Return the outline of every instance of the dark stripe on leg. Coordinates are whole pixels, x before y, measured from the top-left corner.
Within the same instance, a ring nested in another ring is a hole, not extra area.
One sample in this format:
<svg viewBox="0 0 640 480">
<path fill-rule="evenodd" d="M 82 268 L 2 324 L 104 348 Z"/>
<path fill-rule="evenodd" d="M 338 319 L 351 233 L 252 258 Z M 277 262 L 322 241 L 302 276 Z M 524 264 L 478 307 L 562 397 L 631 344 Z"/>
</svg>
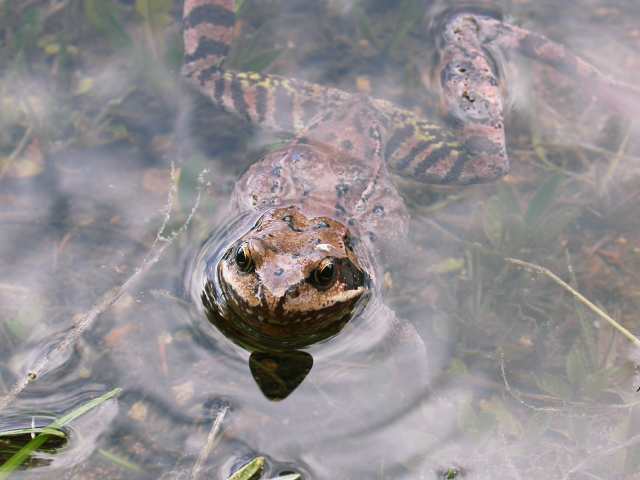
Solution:
<svg viewBox="0 0 640 480">
<path fill-rule="evenodd" d="M 457 182 L 464 168 L 465 164 L 469 161 L 471 156 L 469 155 L 462 154 L 455 161 L 453 165 L 449 171 L 442 180 L 442 184 L 458 183 Z"/>
<path fill-rule="evenodd" d="M 422 141 L 415 145 L 407 155 L 400 160 L 394 164 L 391 165 L 393 169 L 399 172 L 405 169 L 410 165 L 417 155 L 429 148 L 430 142 Z"/>
<path fill-rule="evenodd" d="M 413 173 L 417 176 L 421 176 L 440 161 L 447 158 L 451 152 L 451 148 L 443 146 L 433 151 L 422 161 L 417 165 Z"/>
<path fill-rule="evenodd" d="M 213 96 L 215 101 L 218 105 L 223 106 L 223 97 L 225 89 L 225 79 L 222 75 L 215 80 L 214 85 L 214 89 Z"/>
<path fill-rule="evenodd" d="M 217 75 L 222 74 L 222 68 L 218 65 L 214 65 L 204 69 L 199 73 L 198 77 L 199 83 L 203 84 L 208 81 L 213 77 Z"/>
<path fill-rule="evenodd" d="M 201 38 L 198 44 L 198 46 L 195 52 L 191 54 L 185 55 L 184 62 L 187 64 L 211 56 L 215 56 L 222 57 L 227 55 L 229 50 L 229 45 L 225 43 L 205 38 Z"/>
<path fill-rule="evenodd" d="M 308 125 L 317 115 L 320 109 L 318 102 L 312 100 L 308 100 L 303 102 L 301 106 L 303 116 L 302 121 L 303 125 Z"/>
<path fill-rule="evenodd" d="M 203 5 L 193 9 L 184 19 L 184 28 L 192 28 L 204 23 L 230 27 L 234 25 L 235 19 L 235 13 L 217 5 Z"/>
<path fill-rule="evenodd" d="M 234 108 L 239 115 L 244 118 L 251 120 L 248 113 L 248 107 L 244 97 L 244 91 L 240 80 L 234 77 L 230 84 L 231 91 L 231 95 L 233 103 Z"/>
<path fill-rule="evenodd" d="M 267 89 L 263 86 L 256 86 L 256 110 L 258 117 L 258 122 L 262 123 L 266 120 L 267 105 L 268 93 Z"/>
<path fill-rule="evenodd" d="M 405 126 L 394 131 L 391 137 L 388 141 L 386 146 L 384 155 L 386 160 L 388 161 L 390 157 L 394 154 L 396 150 L 402 146 L 407 139 L 414 135 L 415 128 L 409 124 Z"/>
<path fill-rule="evenodd" d="M 275 93 L 275 110 L 274 115 L 276 123 L 285 131 L 293 131 L 293 109 L 294 105 L 292 93 L 280 85 L 277 86 Z"/>
</svg>

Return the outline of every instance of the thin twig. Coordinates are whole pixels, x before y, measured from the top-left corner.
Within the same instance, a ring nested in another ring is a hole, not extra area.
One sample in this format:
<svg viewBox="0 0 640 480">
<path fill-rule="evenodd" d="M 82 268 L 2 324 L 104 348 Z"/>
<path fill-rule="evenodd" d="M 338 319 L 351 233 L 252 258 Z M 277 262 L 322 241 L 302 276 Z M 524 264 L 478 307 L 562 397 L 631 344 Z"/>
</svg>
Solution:
<svg viewBox="0 0 640 480">
<path fill-rule="evenodd" d="M 6 159 L 4 164 L 0 168 L 0 179 L 4 178 L 5 175 L 9 170 L 15 161 L 18 156 L 23 152 L 26 147 L 28 142 L 31 140 L 34 128 L 31 124 L 25 131 L 21 139 L 16 147 L 10 155 Z"/>
<path fill-rule="evenodd" d="M 599 193 L 601 197 L 607 188 L 608 190 L 609 184 L 620 164 L 622 159 L 627 151 L 632 129 L 632 125 L 629 125 L 626 132 L 624 137 L 617 151 L 613 157 L 605 174 L 604 177 L 600 183 Z"/>
<path fill-rule="evenodd" d="M 563 288 L 569 292 L 577 299 L 603 319 L 635 345 L 636 347 L 640 347 L 640 340 L 632 333 L 609 315 L 602 309 L 589 300 L 579 292 L 565 282 L 553 272 L 546 268 L 539 265 L 512 258 L 504 259 L 509 263 L 526 269 L 533 272 L 542 274 L 548 277 Z"/>
<path fill-rule="evenodd" d="M 590 463 L 603 457 L 611 455 L 622 449 L 625 449 L 640 443 L 640 434 L 633 436 L 620 444 L 610 448 L 595 452 L 589 452 L 585 457 L 585 459 L 570 469 L 563 478 L 563 480 L 568 480 L 572 475 L 580 470 Z"/>
<path fill-rule="evenodd" d="M 217 415 L 208 434 L 206 443 L 203 447 L 196 462 L 193 467 L 191 474 L 191 480 L 197 480 L 200 476 L 203 464 L 208 458 L 218 442 L 222 423 L 228 410 L 226 405 Z"/>
<path fill-rule="evenodd" d="M 532 410 L 537 412 L 554 413 L 559 413 L 564 410 L 560 408 L 548 407 L 539 407 L 531 404 L 525 401 L 520 395 L 513 390 L 508 380 L 506 373 L 505 365 L 504 352 L 500 350 L 500 369 L 503 382 L 506 390 L 509 394 L 514 399 L 525 407 Z"/>
<path fill-rule="evenodd" d="M 177 190 L 177 176 L 175 172 L 175 167 L 172 163 L 171 170 L 172 174 L 171 179 L 172 184 L 168 196 L 167 204 L 165 208 L 163 222 L 149 252 L 143 260 L 140 267 L 120 286 L 112 289 L 105 293 L 99 301 L 89 310 L 83 313 L 72 329 L 60 342 L 57 346 L 38 359 L 25 376 L 18 380 L 6 396 L 0 398 L 0 412 L 13 402 L 22 391 L 33 381 L 45 373 L 53 355 L 58 355 L 67 351 L 74 346 L 79 339 L 93 324 L 95 320 L 121 298 L 151 267 L 157 263 L 165 251 L 181 233 L 187 229 L 200 203 L 203 180 L 206 170 L 200 174 L 197 195 L 191 212 L 181 227 L 167 237 L 164 231 L 167 226 L 173 207 Z"/>
</svg>

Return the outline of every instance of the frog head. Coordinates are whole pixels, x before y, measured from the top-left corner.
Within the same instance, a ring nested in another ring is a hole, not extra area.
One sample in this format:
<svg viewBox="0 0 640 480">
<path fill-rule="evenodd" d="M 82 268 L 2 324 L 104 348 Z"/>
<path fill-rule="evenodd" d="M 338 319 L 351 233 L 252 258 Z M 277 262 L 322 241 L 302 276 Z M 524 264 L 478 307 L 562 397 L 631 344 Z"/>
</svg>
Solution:
<svg viewBox="0 0 640 480">
<path fill-rule="evenodd" d="M 225 311 L 230 312 L 234 322 L 241 322 L 244 331 L 251 331 L 271 340 L 281 340 L 292 345 L 308 344 L 335 334 L 364 302 L 370 289 L 369 276 L 356 252 L 354 241 L 348 228 L 338 221 L 325 217 L 308 217 L 297 207 L 274 208 L 263 214 L 251 229 L 242 235 L 225 251 L 211 275 L 215 274 Z"/>
</svg>

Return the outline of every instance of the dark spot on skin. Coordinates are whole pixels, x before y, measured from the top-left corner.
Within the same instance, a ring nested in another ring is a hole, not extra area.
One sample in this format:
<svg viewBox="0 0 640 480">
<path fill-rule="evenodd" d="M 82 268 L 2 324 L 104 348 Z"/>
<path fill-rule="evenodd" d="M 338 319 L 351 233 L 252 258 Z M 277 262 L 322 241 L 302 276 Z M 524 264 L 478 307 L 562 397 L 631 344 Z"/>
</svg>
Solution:
<svg viewBox="0 0 640 480">
<path fill-rule="evenodd" d="M 381 205 L 375 205 L 373 209 L 373 213 L 379 216 L 383 216 L 384 214 L 384 207 Z"/>
<path fill-rule="evenodd" d="M 282 168 L 281 166 L 274 166 L 271 173 L 274 175 L 274 176 L 279 177 L 281 176 Z"/>
<path fill-rule="evenodd" d="M 275 272 L 274 270 L 274 275 L 280 277 L 278 276 L 282 276 L 284 272 L 284 269 L 282 268 L 278 268 Z"/>
<path fill-rule="evenodd" d="M 289 298 L 294 299 L 298 297 L 300 293 L 298 288 L 297 286 L 293 286 L 288 289 L 286 293 L 286 294 Z"/>
<path fill-rule="evenodd" d="M 342 148 L 348 151 L 351 151 L 353 148 L 353 143 L 349 140 L 343 140 L 342 143 Z"/>
<path fill-rule="evenodd" d="M 297 252 L 292 254 L 291 253 L 291 257 L 295 259 L 300 258 L 301 254 Z"/>
<path fill-rule="evenodd" d="M 314 245 L 318 245 L 322 243 L 321 239 L 317 238 L 313 240 Z"/>
<path fill-rule="evenodd" d="M 298 233 L 304 231 L 301 229 L 296 227 L 293 221 L 293 217 L 291 215 L 287 215 L 282 218 L 282 219 L 288 226 L 291 230 Z"/>
<path fill-rule="evenodd" d="M 331 132 L 325 135 L 325 140 L 328 142 L 332 142 L 336 140 L 337 136 L 335 133 Z"/>
<path fill-rule="evenodd" d="M 340 216 L 344 216 L 347 213 L 345 208 L 340 204 L 337 204 L 335 205 L 336 215 Z"/>
<path fill-rule="evenodd" d="M 349 186 L 343 183 L 336 185 L 336 195 L 340 198 L 344 196 L 349 190 Z"/>
<path fill-rule="evenodd" d="M 355 219 L 351 218 L 349 218 L 348 221 L 348 225 L 350 226 L 354 226 L 356 223 Z"/>
<path fill-rule="evenodd" d="M 350 235 L 346 235 L 343 240 L 345 247 L 350 250 L 353 251 L 358 242 L 358 239 L 356 238 L 351 237 Z"/>
<path fill-rule="evenodd" d="M 362 134 L 364 130 L 364 127 L 359 117 L 356 117 L 354 120 L 354 125 L 358 133 Z"/>
<path fill-rule="evenodd" d="M 369 231 L 368 234 L 369 239 L 373 242 L 375 242 L 377 238 L 377 237 L 374 232 Z"/>
<path fill-rule="evenodd" d="M 327 223 L 323 221 L 320 222 L 314 226 L 314 229 L 323 229 L 330 228 L 330 225 Z"/>
</svg>

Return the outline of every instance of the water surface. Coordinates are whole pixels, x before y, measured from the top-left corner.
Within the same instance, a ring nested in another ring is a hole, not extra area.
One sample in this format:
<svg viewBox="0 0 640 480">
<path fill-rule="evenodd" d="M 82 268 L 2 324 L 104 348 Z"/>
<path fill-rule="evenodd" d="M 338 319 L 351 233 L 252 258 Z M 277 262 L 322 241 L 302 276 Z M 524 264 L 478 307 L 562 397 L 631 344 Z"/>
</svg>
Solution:
<svg viewBox="0 0 640 480">
<path fill-rule="evenodd" d="M 503 258 L 514 257 L 548 267 L 634 332 L 639 331 L 640 221 L 640 169 L 636 99 L 630 97 L 619 112 L 596 98 L 592 88 L 514 54 L 501 68 L 510 109 L 506 119 L 513 173 L 496 184 L 455 189 L 407 187 L 405 194 L 412 213 L 412 236 L 384 266 L 384 293 L 334 339 L 305 349 L 306 355 L 287 362 L 307 374 L 300 384 L 270 397 L 252 376 L 251 353 L 235 344 L 210 324 L 189 291 L 201 245 L 233 215 L 226 209 L 233 182 L 263 149 L 281 139 L 275 134 L 255 130 L 214 108 L 185 87 L 180 78 L 180 2 L 153 2 L 152 16 L 142 17 L 131 0 L 35 2 L 9 0 L 0 5 L 0 267 L 0 394 L 6 395 L 33 371 L 38 375 L 16 398 L 6 396 L 0 430 L 43 424 L 118 386 L 124 393 L 69 425 L 69 442 L 39 452 L 16 478 L 190 478 L 217 415 L 226 411 L 216 447 L 204 462 L 202 478 L 226 478 L 232 470 L 259 454 L 267 458 L 267 479 L 283 471 L 298 471 L 306 478 L 631 479 L 638 468 L 637 355 L 628 341 L 550 280 L 513 268 Z M 441 15 L 461 3 L 438 1 L 246 1 L 234 61 L 237 66 L 292 76 L 386 98 L 430 116 L 438 115 L 439 102 L 432 73 L 436 54 L 433 29 Z M 574 2 L 506 1 L 468 3 L 564 43 L 617 80 L 640 86 L 640 5 L 627 1 L 583 0 Z M 410 335 L 395 335 L 396 317 Z M 0 441 L 0 462 L 7 456 Z"/>
</svg>

